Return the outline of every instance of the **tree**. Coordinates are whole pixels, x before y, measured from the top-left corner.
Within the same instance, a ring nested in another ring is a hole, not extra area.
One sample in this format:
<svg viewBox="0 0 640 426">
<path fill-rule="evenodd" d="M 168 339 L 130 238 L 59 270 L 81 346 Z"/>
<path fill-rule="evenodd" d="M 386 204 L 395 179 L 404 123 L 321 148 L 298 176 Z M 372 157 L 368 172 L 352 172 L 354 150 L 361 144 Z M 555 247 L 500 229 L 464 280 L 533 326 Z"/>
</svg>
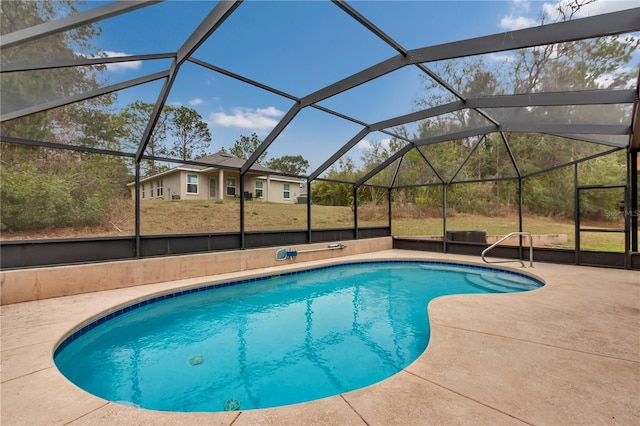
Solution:
<svg viewBox="0 0 640 426">
<path fill-rule="evenodd" d="M 118 116 L 101 110 L 101 109 L 80 108 L 75 111 L 75 115 L 77 119 L 76 129 L 75 143 L 86 147 L 107 149 L 117 151 L 124 148 L 121 144 L 121 140 L 123 133 L 122 122 Z"/>
<path fill-rule="evenodd" d="M 98 88 L 100 72 L 107 68 L 103 65 L 94 66 L 48 69 L 35 72 L 22 72 L 10 73 L 2 76 L 2 95 L 0 99 L 2 112 L 10 112 Z M 96 24 L 90 24 L 30 42 L 2 49 L 0 53 L 2 64 L 49 62 L 54 62 L 64 59 L 102 55 L 90 42 L 102 32 Z M 41 139 L 47 137 L 61 143 L 67 143 L 64 130 L 71 130 L 77 121 L 73 115 L 74 110 L 111 104 L 112 95 L 106 95 L 98 99 L 16 119 L 3 123 L 3 134 L 20 137 Z M 51 21 L 60 16 L 66 16 L 78 13 L 81 2 L 73 0 L 58 1 L 48 0 L 38 1 L 1 1 L 1 33 L 6 34 Z"/>
<path fill-rule="evenodd" d="M 346 183 L 326 181 L 314 181 L 311 187 L 311 195 L 313 203 L 319 205 L 342 206 L 348 206 L 353 204 L 353 185 Z M 333 165 L 327 172 L 326 179 L 331 180 L 347 182 L 354 182 L 362 172 L 358 172 L 352 159 L 348 157 L 339 159 L 337 166 Z"/>
<path fill-rule="evenodd" d="M 136 101 L 125 108 L 120 114 L 120 118 L 123 124 L 123 136 L 125 145 L 135 150 L 142 139 L 145 130 L 154 107 L 154 104 Z M 169 127 L 175 108 L 167 105 L 165 105 L 159 115 L 157 123 L 148 142 L 145 153 L 151 156 L 166 156 L 169 152 L 166 143 Z M 158 171 L 155 160 L 143 160 L 141 163 L 142 175 L 155 175 Z"/>
<path fill-rule="evenodd" d="M 124 158 L 3 142 L 0 188 L 2 228 L 8 230 L 34 230 L 49 226 L 94 225 L 102 222 L 113 198 L 126 196 L 125 185 L 131 178 Z M 106 109 L 113 103 L 114 95 L 106 95 L 23 117 L 3 123 L 3 134 L 35 140 L 114 150 L 120 149 L 121 129 L 120 120 Z M 107 68 L 103 65 L 51 69 L 3 74 L 1 103 L 3 112 L 11 112 L 96 89 L 101 86 L 102 71 Z M 2 64 L 23 63 L 54 62 L 64 59 L 103 55 L 90 43 L 100 32 L 100 28 L 94 23 L 1 50 Z M 1 3 L 1 34 L 7 34 L 79 12 L 81 2 L 73 0 L 56 1 L 44 0 L 40 1 L 5 1 Z"/>
<path fill-rule="evenodd" d="M 580 90 L 592 90 L 600 88 L 624 88 L 638 68 L 632 66 L 632 53 L 638 49 L 640 41 L 632 37 L 607 36 L 599 38 L 525 48 L 504 55 L 505 59 L 500 62 L 479 57 L 443 62 L 434 66 L 436 73 L 454 89 L 465 97 L 523 93 Z M 585 142 L 578 142 L 550 135 L 514 133 L 508 136 L 509 146 L 523 175 L 561 165 L 602 151 L 607 147 Z M 517 122 L 564 123 L 604 123 L 624 115 L 623 106 L 569 106 L 555 107 L 510 108 L 485 110 L 489 116 L 501 123 Z M 571 169 L 560 170 L 525 180 L 525 208 L 532 213 L 571 217 L 574 208 L 571 193 Z M 456 179 L 473 179 L 513 176 L 515 171 L 498 135 L 489 135 L 477 148 Z M 461 164 L 477 139 L 467 139 L 427 145 L 420 148 L 444 179 L 448 180 Z M 457 130 L 484 126 L 489 122 L 475 111 L 464 109 L 453 113 L 444 114 L 424 120 L 419 126 L 419 138 L 445 134 Z M 480 212 L 485 202 L 480 196 L 471 197 L 465 187 L 477 189 L 481 186 L 473 185 L 455 185 L 449 188 L 447 198 L 452 205 L 464 206 L 466 210 Z M 416 107 L 429 108 L 455 100 L 451 93 L 443 91 L 437 82 L 424 78 L 425 94 L 416 100 Z M 557 16 L 543 15 L 540 20 L 540 25 L 552 21 L 568 21 L 593 0 L 569 0 L 557 3 Z M 483 185 L 483 190 L 491 187 L 493 199 L 509 199 L 513 185 Z M 590 169 L 583 178 L 589 182 L 595 171 Z M 607 162 L 608 167 L 618 168 Z"/>
<path fill-rule="evenodd" d="M 250 137 L 243 135 L 238 139 L 230 150 L 230 154 L 243 159 L 247 160 L 258 148 L 262 143 L 255 132 Z M 262 155 L 260 155 L 256 162 L 261 165 L 267 154 L 265 150 Z"/>
<path fill-rule="evenodd" d="M 286 155 L 281 157 L 270 159 L 265 165 L 270 168 L 278 171 L 284 173 L 295 175 L 302 175 L 306 172 L 310 165 L 309 162 L 300 155 L 294 156 Z"/>
<path fill-rule="evenodd" d="M 52 226 L 98 225 L 102 223 L 112 200 L 130 198 L 125 185 L 133 178 L 129 175 L 126 162 L 120 157 L 57 150 L 39 147 L 34 147 L 33 162 L 25 162 L 18 164 L 2 165 L 0 184 L 0 213 L 2 230 L 11 231 L 36 230 Z"/>
<path fill-rule="evenodd" d="M 169 121 L 171 126 L 170 130 L 175 139 L 170 151 L 171 155 L 176 156 L 184 160 L 196 158 L 205 155 L 211 141 L 211 135 L 207 125 L 203 120 L 199 113 L 193 109 L 182 106 L 173 111 L 173 115 Z"/>
<path fill-rule="evenodd" d="M 396 162 L 389 166 L 370 178 L 365 184 L 374 186 L 360 186 L 358 199 L 360 204 L 369 203 L 375 205 L 387 196 L 386 189 L 380 187 L 385 187 L 391 185 L 395 172 L 395 167 Z M 370 141 L 368 147 L 362 153 L 361 158 L 363 165 L 363 171 L 357 175 L 363 175 L 367 173 L 389 158 L 393 153 L 401 148 L 404 143 L 395 137 L 386 143 L 378 140 Z M 406 129 L 400 128 L 398 133 L 404 133 Z"/>
<path fill-rule="evenodd" d="M 638 48 L 640 41 L 635 37 L 606 36 L 593 39 L 522 49 L 518 51 L 514 66 L 510 68 L 511 79 L 514 83 L 514 93 L 525 93 L 537 91 L 584 90 L 603 88 L 601 86 L 616 87 L 624 87 L 637 73 L 637 68 L 628 64 L 632 60 L 631 56 Z M 570 20 L 586 5 L 596 0 L 570 0 L 556 4 L 557 17 L 542 16 L 541 25 L 549 20 L 564 21 Z"/>
</svg>

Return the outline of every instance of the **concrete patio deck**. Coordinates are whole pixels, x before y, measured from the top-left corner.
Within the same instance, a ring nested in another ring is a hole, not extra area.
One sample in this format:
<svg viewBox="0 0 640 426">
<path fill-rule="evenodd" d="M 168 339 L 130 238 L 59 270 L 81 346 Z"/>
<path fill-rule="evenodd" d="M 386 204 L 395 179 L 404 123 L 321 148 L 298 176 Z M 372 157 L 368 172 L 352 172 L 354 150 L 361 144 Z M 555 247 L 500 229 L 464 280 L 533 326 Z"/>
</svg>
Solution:
<svg viewBox="0 0 640 426">
<path fill-rule="evenodd" d="M 133 408 L 111 403 L 86 393 L 65 379 L 54 366 L 52 356 L 55 346 L 65 334 L 81 323 L 114 306 L 161 291 L 216 280 L 224 280 L 285 270 L 287 266 L 135 287 L 1 306 L 1 391 L 0 422 L 3 426 L 24 425 L 255 425 L 398 425 L 459 424 L 634 425 L 640 423 L 640 272 L 633 271 L 536 263 L 534 269 L 525 269 L 547 281 L 544 288 L 527 293 L 447 296 L 430 302 L 431 341 L 425 353 L 402 371 L 388 379 L 366 388 L 316 401 L 279 408 L 219 413 L 165 413 Z M 339 260 L 382 259 L 440 259 L 480 263 L 477 257 L 397 250 L 385 251 L 346 257 Z M 335 259 L 307 264 L 336 263 Z"/>
</svg>

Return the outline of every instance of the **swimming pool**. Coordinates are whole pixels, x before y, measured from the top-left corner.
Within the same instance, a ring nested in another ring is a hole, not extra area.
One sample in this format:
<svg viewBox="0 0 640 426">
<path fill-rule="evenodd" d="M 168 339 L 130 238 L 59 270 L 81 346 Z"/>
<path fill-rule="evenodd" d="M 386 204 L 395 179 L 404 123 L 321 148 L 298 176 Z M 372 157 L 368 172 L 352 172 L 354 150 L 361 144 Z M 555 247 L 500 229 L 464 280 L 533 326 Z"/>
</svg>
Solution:
<svg viewBox="0 0 640 426">
<path fill-rule="evenodd" d="M 69 380 L 87 391 L 107 400 L 148 409 L 172 411 L 216 411 L 273 407 L 312 400 L 342 393 L 375 383 L 400 371 L 425 351 L 429 340 L 429 326 L 426 308 L 429 300 L 446 294 L 526 291 L 540 287 L 542 283 L 527 276 L 493 268 L 426 261 L 380 261 L 341 264 L 292 273 L 205 286 L 153 297 L 109 313 L 75 331 L 59 344 L 54 355 L 56 366 Z"/>
</svg>

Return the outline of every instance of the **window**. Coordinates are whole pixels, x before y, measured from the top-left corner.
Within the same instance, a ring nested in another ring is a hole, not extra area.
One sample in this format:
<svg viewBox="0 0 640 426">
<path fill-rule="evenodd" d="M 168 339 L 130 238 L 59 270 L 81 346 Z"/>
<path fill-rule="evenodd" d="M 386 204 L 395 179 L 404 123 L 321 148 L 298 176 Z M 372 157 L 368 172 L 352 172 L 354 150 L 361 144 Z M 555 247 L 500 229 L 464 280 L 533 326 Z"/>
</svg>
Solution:
<svg viewBox="0 0 640 426">
<path fill-rule="evenodd" d="M 290 184 L 283 184 L 283 198 L 286 199 L 290 199 Z"/>
<path fill-rule="evenodd" d="M 198 194 L 198 176 L 194 174 L 187 174 L 187 188 L 186 190 L 187 194 Z"/>
<path fill-rule="evenodd" d="M 145 184 L 141 184 L 141 198 L 144 199 L 145 197 Z"/>
<path fill-rule="evenodd" d="M 154 196 L 154 186 L 153 182 L 150 182 L 150 198 L 153 198 Z"/>
<path fill-rule="evenodd" d="M 236 180 L 234 179 L 227 179 L 226 182 L 226 195 L 231 196 L 235 196 L 236 192 Z"/>
<path fill-rule="evenodd" d="M 156 187 L 157 187 L 156 191 L 157 197 L 163 197 L 163 181 L 164 180 L 160 179 L 156 181 Z"/>
<path fill-rule="evenodd" d="M 255 184 L 255 197 L 258 198 L 262 198 L 263 196 L 263 182 L 261 181 L 256 181 Z"/>
</svg>

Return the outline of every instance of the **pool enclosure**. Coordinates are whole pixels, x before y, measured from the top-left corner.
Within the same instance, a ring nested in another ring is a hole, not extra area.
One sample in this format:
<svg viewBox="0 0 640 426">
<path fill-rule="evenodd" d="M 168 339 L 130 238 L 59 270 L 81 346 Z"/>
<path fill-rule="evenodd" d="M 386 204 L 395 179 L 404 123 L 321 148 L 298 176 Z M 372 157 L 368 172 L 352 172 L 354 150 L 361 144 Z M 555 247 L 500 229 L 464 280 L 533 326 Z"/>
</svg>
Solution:
<svg viewBox="0 0 640 426">
<path fill-rule="evenodd" d="M 2 3 L 1 73 L 2 269 L 340 241 L 393 236 L 394 247 L 477 255 L 497 237 L 513 232 L 529 232 L 540 238 L 533 253 L 536 260 L 640 269 L 638 250 L 638 111 L 640 10 L 634 2 L 570 1 L 556 3 L 396 1 L 225 1 L 55 2 L 10 1 Z M 516 239 L 493 253 L 498 257 L 527 259 L 526 244 Z"/>
</svg>

